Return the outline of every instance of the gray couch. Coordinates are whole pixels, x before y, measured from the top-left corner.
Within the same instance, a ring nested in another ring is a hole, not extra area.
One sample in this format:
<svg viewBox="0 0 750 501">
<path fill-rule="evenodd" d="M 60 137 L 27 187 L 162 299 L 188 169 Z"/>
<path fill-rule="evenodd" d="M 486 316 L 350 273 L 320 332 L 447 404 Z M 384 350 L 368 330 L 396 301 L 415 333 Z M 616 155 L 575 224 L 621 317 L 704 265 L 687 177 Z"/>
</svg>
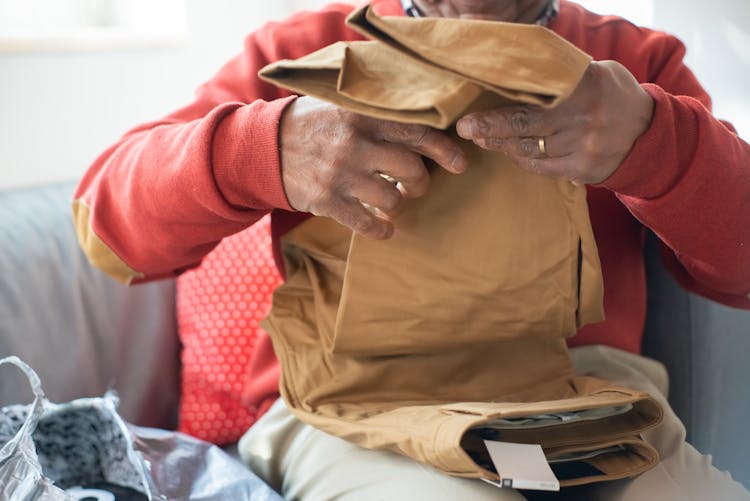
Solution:
<svg viewBox="0 0 750 501">
<path fill-rule="evenodd" d="M 73 188 L 72 183 L 0 193 L 0 357 L 16 353 L 38 370 L 50 399 L 58 401 L 101 394 L 108 388 L 116 388 L 122 397 L 121 410 L 126 419 L 144 426 L 174 427 L 179 390 L 179 343 L 176 336 L 174 280 L 124 288 L 89 266 L 77 245 L 71 221 L 70 202 Z M 750 417 L 750 367 L 750 312 L 729 309 L 682 291 L 661 266 L 653 241 L 648 244 L 649 312 L 644 352 L 665 363 L 671 376 L 670 401 L 687 426 L 690 441 L 702 452 L 713 454 L 716 466 L 731 471 L 734 477 L 750 487 L 750 435 L 745 424 Z M 0 371 L 0 405 L 31 400 L 24 381 L 7 368 Z"/>
</svg>

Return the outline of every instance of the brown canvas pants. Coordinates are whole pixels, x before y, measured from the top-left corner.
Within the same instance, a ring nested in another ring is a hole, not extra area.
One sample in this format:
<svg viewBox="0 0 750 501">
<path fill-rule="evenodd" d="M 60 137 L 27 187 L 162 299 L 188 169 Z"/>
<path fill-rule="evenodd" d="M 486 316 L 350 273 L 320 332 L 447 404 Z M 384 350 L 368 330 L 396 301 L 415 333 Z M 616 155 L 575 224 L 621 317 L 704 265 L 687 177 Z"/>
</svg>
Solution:
<svg viewBox="0 0 750 501">
<path fill-rule="evenodd" d="M 631 411 L 599 420 L 503 432 L 503 441 L 541 444 L 548 458 L 617 445 L 622 449 L 587 460 L 599 472 L 565 480 L 570 485 L 621 478 L 643 472 L 658 463 L 657 452 L 638 435 L 658 424 L 663 414 L 660 406 L 650 395 L 595 378 L 575 376 L 564 341 L 582 325 L 603 319 L 601 270 L 588 216 L 585 188 L 521 171 L 503 155 L 464 144 L 471 168 L 459 177 L 434 168 L 429 194 L 410 202 L 398 220 L 399 234 L 387 242 L 359 237 L 330 219 L 312 218 L 288 233 L 282 241 L 288 280 L 274 294 L 272 310 L 265 323 L 282 366 L 281 393 L 293 413 L 301 420 L 367 448 L 396 451 L 455 476 L 499 478 L 488 466 L 480 429 L 494 419 L 628 405 Z M 355 12 L 351 21 L 372 34 L 387 29 L 388 40 L 400 51 L 381 42 L 337 44 L 296 62 L 279 62 L 261 73 L 267 79 L 370 115 L 441 126 L 451 123 L 464 111 L 513 101 L 552 106 L 574 88 L 590 59 L 543 28 L 446 19 L 412 20 L 378 18 L 367 9 Z M 482 67 L 488 55 L 468 59 L 459 42 L 474 37 L 502 50 L 492 61 L 501 67 Z M 443 44 L 456 42 L 432 51 L 430 43 Z"/>
<path fill-rule="evenodd" d="M 525 493 L 509 489 L 499 489 L 479 480 L 452 477 L 392 452 L 366 450 L 299 421 L 280 400 L 245 434 L 239 445 L 239 454 L 249 467 L 288 500 L 387 501 L 523 501 Z M 685 441 L 685 428 L 666 402 L 667 379 L 664 367 L 656 361 L 604 346 L 589 346 L 571 349 L 571 356 L 577 373 L 601 377 L 654 395 L 662 404 L 665 410 L 664 421 L 658 427 L 644 434 L 644 438 L 658 450 L 661 460 L 657 466 L 636 478 L 572 487 L 534 499 L 562 501 L 703 501 L 707 500 L 749 501 L 750 494 L 726 472 L 719 471 L 712 463 L 710 456 L 702 454 Z"/>
</svg>

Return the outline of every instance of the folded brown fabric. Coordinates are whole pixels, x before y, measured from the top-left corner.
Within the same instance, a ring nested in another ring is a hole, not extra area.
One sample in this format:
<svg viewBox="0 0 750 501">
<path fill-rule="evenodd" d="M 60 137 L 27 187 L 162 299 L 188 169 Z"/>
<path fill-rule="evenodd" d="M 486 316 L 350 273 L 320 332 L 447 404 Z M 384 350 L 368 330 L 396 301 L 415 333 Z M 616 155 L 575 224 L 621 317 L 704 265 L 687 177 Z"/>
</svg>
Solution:
<svg viewBox="0 0 750 501">
<path fill-rule="evenodd" d="M 364 35 L 395 48 L 417 60 L 425 61 L 435 68 L 440 68 L 473 82 L 494 93 L 514 101 L 552 107 L 571 94 L 591 61 L 591 57 L 543 26 L 488 21 L 436 18 L 378 17 L 371 8 L 364 7 L 354 11 L 347 19 L 347 24 Z"/>
<path fill-rule="evenodd" d="M 428 194 L 410 202 L 398 220 L 399 233 L 387 242 L 365 238 L 326 218 L 312 218 L 288 233 L 282 240 L 288 279 L 275 293 L 271 312 L 265 323 L 282 366 L 281 393 L 298 418 L 365 447 L 394 450 L 454 475 L 498 479 L 481 446 L 483 436 L 500 433 L 499 440 L 541 444 L 550 459 L 573 452 L 606 450 L 583 461 L 597 472 L 562 480 L 562 486 L 620 478 L 643 472 L 658 462 L 656 451 L 637 436 L 661 421 L 662 410 L 651 396 L 598 379 L 575 376 L 564 340 L 584 324 L 603 320 L 601 268 L 588 214 L 585 188 L 519 170 L 506 156 L 463 143 L 471 167 L 458 177 L 434 167 Z M 379 18 L 366 8 L 351 14 L 350 23 L 381 41 L 334 45 L 296 61 L 281 61 L 262 70 L 261 77 L 297 92 L 312 95 L 360 113 L 393 120 L 446 127 L 467 111 L 516 102 L 552 106 L 572 92 L 591 59 L 543 27 L 464 20 Z M 498 430 L 490 425 L 497 419 L 604 408 L 624 405 L 627 410 L 613 416 L 528 429 Z"/>
</svg>

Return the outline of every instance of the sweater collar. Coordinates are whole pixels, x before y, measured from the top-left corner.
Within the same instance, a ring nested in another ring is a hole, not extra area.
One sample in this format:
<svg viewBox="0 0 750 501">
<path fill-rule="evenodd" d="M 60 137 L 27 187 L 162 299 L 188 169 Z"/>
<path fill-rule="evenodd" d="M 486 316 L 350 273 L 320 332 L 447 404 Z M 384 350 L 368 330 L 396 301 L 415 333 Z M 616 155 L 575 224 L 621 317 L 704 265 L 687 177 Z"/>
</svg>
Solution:
<svg viewBox="0 0 750 501">
<path fill-rule="evenodd" d="M 555 18 L 559 11 L 560 0 L 548 0 L 547 6 L 537 19 L 534 24 L 546 26 Z M 421 14 L 417 7 L 414 5 L 412 0 L 400 0 L 401 2 L 402 9 L 406 15 L 413 17 L 421 17 Z"/>
</svg>

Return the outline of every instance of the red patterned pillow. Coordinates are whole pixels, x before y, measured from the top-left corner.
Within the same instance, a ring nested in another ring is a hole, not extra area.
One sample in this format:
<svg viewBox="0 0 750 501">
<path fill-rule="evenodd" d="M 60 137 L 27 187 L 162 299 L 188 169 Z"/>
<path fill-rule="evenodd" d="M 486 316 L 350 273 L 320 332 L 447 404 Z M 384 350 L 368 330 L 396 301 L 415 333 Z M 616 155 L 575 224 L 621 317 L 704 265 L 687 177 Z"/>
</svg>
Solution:
<svg viewBox="0 0 750 501">
<path fill-rule="evenodd" d="M 223 240 L 203 261 L 200 266 L 181 275 L 177 281 L 177 315 L 179 336 L 183 345 L 182 356 L 182 392 L 179 413 L 179 430 L 207 441 L 220 444 L 236 442 L 255 420 L 260 410 L 244 403 L 242 397 L 248 386 L 248 365 L 261 330 L 258 324 L 269 311 L 272 292 L 281 281 L 272 257 L 270 230 L 270 217 L 266 216 L 250 228 Z"/>
</svg>

